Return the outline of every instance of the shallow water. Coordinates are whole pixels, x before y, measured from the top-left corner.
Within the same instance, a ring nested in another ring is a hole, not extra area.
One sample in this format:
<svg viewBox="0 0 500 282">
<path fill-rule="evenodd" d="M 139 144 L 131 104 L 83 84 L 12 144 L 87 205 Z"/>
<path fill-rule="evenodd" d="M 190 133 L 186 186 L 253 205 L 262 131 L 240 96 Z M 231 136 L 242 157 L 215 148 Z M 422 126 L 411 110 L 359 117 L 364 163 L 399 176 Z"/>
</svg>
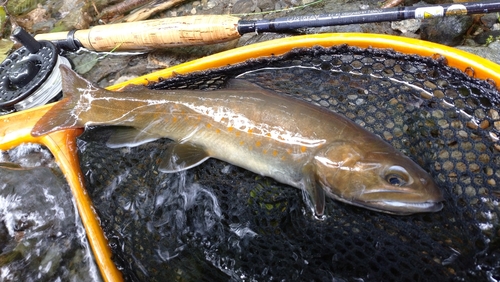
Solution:
<svg viewBox="0 0 500 282">
<path fill-rule="evenodd" d="M 64 178 L 52 159 L 50 152 L 38 145 L 26 144 L 0 154 L 0 281 L 98 281 L 102 280 L 96 266 L 79 216 L 69 187 Z"/>
</svg>

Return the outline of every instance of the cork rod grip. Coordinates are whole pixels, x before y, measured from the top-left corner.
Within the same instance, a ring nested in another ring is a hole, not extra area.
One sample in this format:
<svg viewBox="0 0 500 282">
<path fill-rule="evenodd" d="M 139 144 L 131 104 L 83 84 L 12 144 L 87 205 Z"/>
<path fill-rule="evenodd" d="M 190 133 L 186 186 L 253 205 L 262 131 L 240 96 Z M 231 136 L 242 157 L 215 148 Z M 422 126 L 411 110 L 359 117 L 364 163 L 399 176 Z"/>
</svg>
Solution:
<svg viewBox="0 0 500 282">
<path fill-rule="evenodd" d="M 78 30 L 74 33 L 74 37 L 87 49 L 98 51 L 123 50 L 140 50 L 173 47 L 211 44 L 229 41 L 241 37 L 237 30 L 239 18 L 231 16 L 217 15 L 205 15 L 203 16 L 187 16 L 144 21 L 128 23 L 113 24 L 97 26 L 84 30 Z M 57 33 L 41 34 L 34 37 L 38 40 L 65 40 L 68 34 L 66 31 Z"/>
</svg>

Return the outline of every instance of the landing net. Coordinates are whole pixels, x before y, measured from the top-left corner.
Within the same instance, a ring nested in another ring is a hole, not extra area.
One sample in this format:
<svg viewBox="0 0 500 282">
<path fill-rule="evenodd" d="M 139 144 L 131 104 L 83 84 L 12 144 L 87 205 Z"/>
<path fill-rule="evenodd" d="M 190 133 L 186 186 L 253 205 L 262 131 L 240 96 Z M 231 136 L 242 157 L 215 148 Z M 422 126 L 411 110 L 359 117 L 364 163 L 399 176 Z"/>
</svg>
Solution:
<svg viewBox="0 0 500 282">
<path fill-rule="evenodd" d="M 443 192 L 445 199 L 444 209 L 437 213 L 397 216 L 375 212 L 327 199 L 325 221 L 316 220 L 305 205 L 301 191 L 220 161 L 212 159 L 186 172 L 171 174 L 158 173 L 159 156 L 169 140 L 163 139 L 133 148 L 111 149 L 105 146 L 106 137 L 113 128 L 97 128 L 89 130 L 79 139 L 81 165 L 88 189 L 114 253 L 114 260 L 122 270 L 126 279 L 132 281 L 357 281 L 435 281 L 500 279 L 500 229 L 499 225 L 500 169 L 500 95 L 494 83 L 473 78 L 473 69 L 466 73 L 447 66 L 444 58 L 429 58 L 383 50 L 339 46 L 332 48 L 319 47 L 295 50 L 281 56 L 251 60 L 241 64 L 167 79 L 150 86 L 155 89 L 217 89 L 234 77 L 246 79 L 271 90 L 316 104 L 342 114 L 373 132 L 409 156 L 429 172 Z"/>
</svg>

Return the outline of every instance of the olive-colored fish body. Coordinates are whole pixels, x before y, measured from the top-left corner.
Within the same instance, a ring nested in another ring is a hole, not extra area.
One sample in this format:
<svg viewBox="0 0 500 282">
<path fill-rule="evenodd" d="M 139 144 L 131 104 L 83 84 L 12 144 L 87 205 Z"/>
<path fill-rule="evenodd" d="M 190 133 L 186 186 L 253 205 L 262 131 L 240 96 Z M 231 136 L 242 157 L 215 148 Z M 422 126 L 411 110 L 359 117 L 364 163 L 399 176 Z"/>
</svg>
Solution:
<svg viewBox="0 0 500 282">
<path fill-rule="evenodd" d="M 352 204 L 379 211 L 398 214 L 408 214 L 418 212 L 439 211 L 442 207 L 442 194 L 428 174 L 415 163 L 379 138 L 348 119 L 323 108 L 274 93 L 242 80 L 233 79 L 225 89 L 213 91 L 167 90 L 150 90 L 145 88 L 133 91 L 114 92 L 99 88 L 80 77 L 68 68 L 62 66 L 64 98 L 39 121 L 31 133 L 35 136 L 66 128 L 102 125 L 114 125 L 125 126 L 107 141 L 110 147 L 133 146 L 156 139 L 166 137 L 176 142 L 166 150 L 160 170 L 166 172 L 174 172 L 194 167 L 210 157 L 219 159 L 306 191 L 310 194 L 316 215 L 323 215 L 325 195 Z"/>
</svg>

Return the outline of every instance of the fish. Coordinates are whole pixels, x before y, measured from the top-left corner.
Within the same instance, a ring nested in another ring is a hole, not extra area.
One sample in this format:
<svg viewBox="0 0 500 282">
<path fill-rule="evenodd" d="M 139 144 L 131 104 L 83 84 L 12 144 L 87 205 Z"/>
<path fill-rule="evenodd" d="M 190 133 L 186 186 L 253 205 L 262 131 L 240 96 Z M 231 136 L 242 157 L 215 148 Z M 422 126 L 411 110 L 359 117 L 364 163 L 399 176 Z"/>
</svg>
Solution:
<svg viewBox="0 0 500 282">
<path fill-rule="evenodd" d="M 151 90 L 143 86 L 137 86 L 121 91 L 110 91 L 99 87 L 81 77 L 68 67 L 61 66 L 63 97 L 36 124 L 30 133 L 34 136 L 39 136 L 63 129 L 102 126 L 116 126 L 120 127 L 107 141 L 108 148 L 132 147 L 161 138 L 168 138 L 174 141 L 162 154 L 158 170 L 165 173 L 173 173 L 189 169 L 202 163 L 209 158 L 215 158 L 305 191 L 306 201 L 316 216 L 324 217 L 326 197 L 357 206 L 381 212 L 402 215 L 424 212 L 437 212 L 443 208 L 443 195 L 429 174 L 417 164 L 377 136 L 347 118 L 328 109 L 271 91 L 242 79 L 230 79 L 225 88 L 211 91 L 193 90 Z"/>
</svg>

